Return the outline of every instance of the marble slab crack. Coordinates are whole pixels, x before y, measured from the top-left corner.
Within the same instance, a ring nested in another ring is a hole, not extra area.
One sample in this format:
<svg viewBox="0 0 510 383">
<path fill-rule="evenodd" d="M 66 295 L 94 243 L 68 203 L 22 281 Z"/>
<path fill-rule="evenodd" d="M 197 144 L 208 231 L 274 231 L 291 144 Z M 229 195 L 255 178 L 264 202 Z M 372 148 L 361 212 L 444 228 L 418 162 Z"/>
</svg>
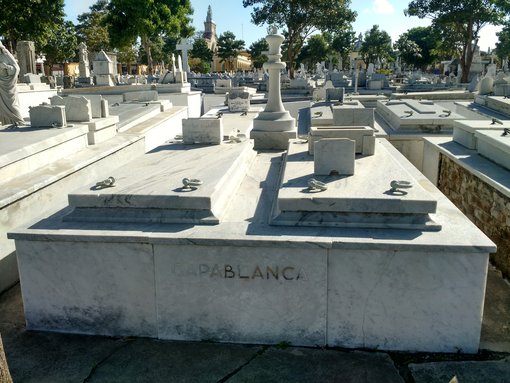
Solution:
<svg viewBox="0 0 510 383">
<path fill-rule="evenodd" d="M 126 347 L 128 345 L 135 341 L 135 339 L 123 339 L 122 341 L 123 343 L 119 345 L 119 346 L 115 348 L 107 355 L 92 367 L 88 375 L 83 381 L 83 383 L 91 382 L 96 371 L 108 360 L 115 354 L 119 351 Z"/>
<path fill-rule="evenodd" d="M 226 382 L 247 366 L 254 360 L 265 353 L 269 348 L 269 346 L 264 346 L 259 350 L 250 358 L 243 364 L 241 365 L 225 376 L 217 381 L 217 383 L 222 383 Z"/>
</svg>

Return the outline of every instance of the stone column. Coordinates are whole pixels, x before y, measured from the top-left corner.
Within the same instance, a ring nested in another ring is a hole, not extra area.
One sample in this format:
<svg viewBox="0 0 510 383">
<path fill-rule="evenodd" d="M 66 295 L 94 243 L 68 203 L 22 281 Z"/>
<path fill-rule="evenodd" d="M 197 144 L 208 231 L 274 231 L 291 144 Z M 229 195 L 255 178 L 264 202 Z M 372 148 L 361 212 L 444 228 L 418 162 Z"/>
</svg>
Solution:
<svg viewBox="0 0 510 383">
<path fill-rule="evenodd" d="M 254 149 L 270 150 L 272 149 L 279 150 L 287 149 L 289 139 L 295 139 L 297 135 L 296 121 L 284 107 L 282 102 L 280 90 L 280 71 L 285 68 L 285 64 L 280 60 L 282 56 L 280 50 L 281 45 L 284 40 L 284 36 L 277 34 L 276 30 L 265 38 L 269 45 L 268 60 L 263 66 L 269 72 L 268 101 L 264 111 L 259 114 L 254 120 L 253 128 L 250 135 L 254 142 Z"/>
<path fill-rule="evenodd" d="M 28 73 L 36 74 L 36 68 L 35 47 L 34 42 L 30 41 L 18 41 L 16 48 L 17 56 L 17 60 L 19 64 L 20 69 L 19 78 L 23 79 L 24 75 Z"/>
</svg>

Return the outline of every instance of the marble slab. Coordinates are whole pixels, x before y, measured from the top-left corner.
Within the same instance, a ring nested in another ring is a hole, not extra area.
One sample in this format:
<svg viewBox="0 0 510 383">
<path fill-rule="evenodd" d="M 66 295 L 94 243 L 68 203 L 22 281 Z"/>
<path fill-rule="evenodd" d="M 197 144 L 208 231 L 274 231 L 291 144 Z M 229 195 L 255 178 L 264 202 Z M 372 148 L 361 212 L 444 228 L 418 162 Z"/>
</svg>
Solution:
<svg viewBox="0 0 510 383">
<path fill-rule="evenodd" d="M 307 145 L 297 139 L 289 142 L 288 152 L 282 171 L 281 182 L 274 208 L 271 224 L 276 225 L 305 226 L 372 227 L 378 227 L 431 230 L 438 230 L 442 227 L 433 221 L 429 215 L 436 212 L 437 202 L 394 158 L 383 146 L 377 145 L 374 156 L 358 157 L 355 161 L 356 173 L 351 176 L 315 176 L 313 157 L 307 153 Z M 327 184 L 327 191 L 311 191 L 308 187 L 308 181 L 313 178 Z M 411 182 L 413 186 L 404 190 L 392 191 L 389 183 L 394 180 Z"/>
<path fill-rule="evenodd" d="M 491 160 L 509 170 L 510 170 L 510 134 L 503 135 L 502 130 L 487 130 L 483 131 L 478 131 L 474 134 L 477 140 L 477 150 L 479 154 Z"/>
<path fill-rule="evenodd" d="M 365 108 L 358 99 L 351 101 L 345 101 L 342 103 L 332 105 L 333 121 L 333 125 L 342 126 L 369 126 L 373 128 L 375 123 L 374 108 Z"/>
<path fill-rule="evenodd" d="M 413 351 L 477 353 L 479 346 L 488 257 L 447 252 L 430 252 L 425 255 L 403 250 L 393 252 L 377 251 L 341 251 L 333 249 L 330 253 L 328 268 L 328 346 L 392 350 L 403 349 Z"/>
<path fill-rule="evenodd" d="M 159 337 L 163 339 L 252 343 L 275 343 L 286 341 L 296 345 L 311 345 L 324 344 L 326 338 L 327 252 L 322 249 L 312 254 L 306 249 L 274 249 L 262 247 L 224 246 L 181 246 L 155 245 L 154 252 L 156 277 L 158 324 Z"/>
<path fill-rule="evenodd" d="M 110 243 L 84 243 L 77 248 L 67 242 L 52 243 L 48 242 L 28 242 L 23 244 L 17 244 L 17 248 L 28 255 L 18 259 L 23 296 L 25 300 L 25 317 L 28 329 L 101 335 L 157 337 L 157 320 L 155 306 L 155 290 L 153 257 L 151 244 L 125 243 L 120 247 Z M 48 268 L 49 264 L 61 266 Z"/>
<path fill-rule="evenodd" d="M 220 220 L 225 207 L 242 180 L 255 155 L 251 141 L 216 146 L 208 146 L 173 144 L 163 146 L 126 165 L 111 174 L 116 180 L 113 188 L 97 189 L 93 184 L 69 195 L 69 203 L 74 209 L 65 219 L 69 221 L 116 222 L 144 222 L 217 224 Z M 183 178 L 198 179 L 202 184 L 194 188 L 186 188 L 183 184 Z"/>
<path fill-rule="evenodd" d="M 356 145 L 355 149 L 356 153 L 367 155 L 373 155 L 375 148 L 375 141 L 374 130 L 368 126 L 336 126 L 321 127 L 314 126 L 310 127 L 308 139 L 308 149 L 310 154 L 314 155 L 314 144 L 319 140 L 325 138 L 347 138 L 355 141 Z"/>
<path fill-rule="evenodd" d="M 453 128 L 453 120 L 463 120 L 464 117 L 450 110 L 444 108 L 429 100 L 423 100 L 406 99 L 402 100 L 378 101 L 376 110 L 389 124 L 394 131 L 407 131 L 431 133 L 451 132 Z"/>
<path fill-rule="evenodd" d="M 469 149 L 477 150 L 477 139 L 475 133 L 479 130 L 485 131 L 486 130 L 496 130 L 502 132 L 504 128 L 510 128 L 510 121 L 504 120 L 497 120 L 497 122 L 489 120 L 461 120 L 457 121 L 454 121 L 453 140 Z"/>
<path fill-rule="evenodd" d="M 488 257 L 495 249 L 494 244 L 477 228 L 394 148 L 386 140 L 378 140 L 377 154 L 385 151 L 437 201 L 438 208 L 434 218 L 444 225 L 440 231 L 406 230 L 382 228 L 294 227 L 268 225 L 273 200 L 280 185 L 279 173 L 282 162 L 281 153 L 259 152 L 237 191 L 229 195 L 230 200 L 224 219 L 217 225 L 126 224 L 97 222 L 71 222 L 61 220 L 65 211 L 8 234 L 16 242 L 24 291 L 25 310 L 43 310 L 51 331 L 100 331 L 104 323 L 102 316 L 125 306 L 126 295 L 132 294 L 134 309 L 145 295 L 154 294 L 155 299 L 147 298 L 147 306 L 154 304 L 153 311 L 142 306 L 141 313 L 156 312 L 157 334 L 152 336 L 141 330 L 140 336 L 183 339 L 276 344 L 285 341 L 298 345 L 358 347 L 364 342 L 367 347 L 455 352 L 456 346 L 467 352 L 476 352 L 479 330 L 473 319 L 481 316 Z M 78 326 L 75 330 L 60 315 L 76 290 L 78 297 L 69 312 L 80 314 L 74 321 Z M 153 278 L 150 283 L 144 273 L 151 267 L 142 262 L 148 248 L 152 248 Z M 228 145 L 195 147 L 195 158 L 201 157 L 206 148 L 226 149 Z M 125 279 L 133 279 L 134 286 L 125 286 Z M 394 336 L 398 324 L 402 329 L 401 336 Z M 185 165 L 201 167 L 204 163 L 194 162 Z M 126 318 L 132 318 L 133 309 L 128 308 Z M 115 332 L 115 320 L 107 331 Z M 152 330 L 152 320 L 147 319 L 148 327 Z"/>
<path fill-rule="evenodd" d="M 507 116 L 510 116 L 510 99 L 506 98 L 502 96 L 488 96 L 486 102 L 487 107 L 503 114 Z"/>
<path fill-rule="evenodd" d="M 1 182 L 6 182 L 13 178 L 22 176 L 44 166 L 46 166 L 59 159 L 64 158 L 86 147 L 87 143 L 86 135 L 87 133 L 87 127 L 83 125 L 79 125 L 62 129 L 45 128 L 20 127 L 12 129 L 0 129 L 0 176 Z"/>
</svg>

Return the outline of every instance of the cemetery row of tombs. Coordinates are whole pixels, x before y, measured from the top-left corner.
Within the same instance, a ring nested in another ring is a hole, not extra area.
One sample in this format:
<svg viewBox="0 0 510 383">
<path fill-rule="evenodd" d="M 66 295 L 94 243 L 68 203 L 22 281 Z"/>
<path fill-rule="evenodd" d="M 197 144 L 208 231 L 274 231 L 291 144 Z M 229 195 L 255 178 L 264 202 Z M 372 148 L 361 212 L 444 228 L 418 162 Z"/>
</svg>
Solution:
<svg viewBox="0 0 510 383">
<path fill-rule="evenodd" d="M 492 89 L 473 93 L 462 91 L 382 94 L 384 79 L 373 76 L 366 80 L 380 82 L 355 89 L 326 82 L 315 90 L 315 99 L 280 96 L 280 79 L 273 76 L 280 64 L 274 53 L 268 65 L 267 98 L 248 86 L 229 87 L 208 97 L 193 88 L 177 66 L 162 83 L 78 88 L 61 91 L 38 89 L 19 94 L 27 126 L 2 127 L 0 174 L 2 178 L 2 226 L 0 274 L 5 288 L 17 280 L 18 266 L 28 329 L 114 336 L 141 336 L 178 340 L 210 340 L 245 343 L 276 343 L 284 341 L 297 345 L 445 352 L 478 352 L 489 256 L 499 248 L 494 258 L 503 270 L 508 266 L 508 244 L 477 221 L 479 228 L 440 191 L 450 188 L 446 166 L 477 178 L 489 197 L 470 198 L 482 189 L 463 191 L 472 208 L 481 200 L 480 212 L 493 215 L 488 221 L 508 230 L 510 149 L 509 99 L 497 94 L 505 84 L 486 81 L 478 86 Z"/>
</svg>

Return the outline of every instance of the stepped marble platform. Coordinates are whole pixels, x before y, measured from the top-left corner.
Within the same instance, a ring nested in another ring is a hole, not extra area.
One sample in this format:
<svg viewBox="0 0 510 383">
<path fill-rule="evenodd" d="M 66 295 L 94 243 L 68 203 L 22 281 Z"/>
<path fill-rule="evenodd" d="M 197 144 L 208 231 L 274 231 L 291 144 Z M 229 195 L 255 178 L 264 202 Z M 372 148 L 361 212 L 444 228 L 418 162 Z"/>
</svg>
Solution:
<svg viewBox="0 0 510 383">
<path fill-rule="evenodd" d="M 486 106 L 491 109 L 510 117 L 510 99 L 507 98 L 503 96 L 487 96 L 486 101 Z"/>
<path fill-rule="evenodd" d="M 104 138 L 92 146 L 87 146 L 87 136 L 90 132 L 88 124 L 74 124 L 65 128 L 40 128 L 22 127 L 14 129 L 0 128 L 0 174 L 3 178 L 0 182 L 0 254 L 0 292 L 11 286 L 19 279 L 16 262 L 14 241 L 7 239 L 7 232 L 28 222 L 59 210 L 66 206 L 68 193 L 88 182 L 94 183 L 109 176 L 112 170 L 173 138 L 182 133 L 182 120 L 187 114 L 186 107 L 172 107 L 150 119 L 133 126 L 125 132 Z M 109 121 L 118 119 L 118 116 L 113 116 Z M 94 119 L 92 122 L 105 120 Z M 139 113 L 145 111 L 140 108 Z"/>
<path fill-rule="evenodd" d="M 33 128 L 28 126 L 24 127 L 10 128 L 6 126 L 0 128 L 0 179 L 4 182 L 7 180 L 27 174 L 41 167 L 49 165 L 54 161 L 63 158 L 84 148 L 88 145 L 87 140 L 88 127 L 81 125 L 63 128 Z"/>
<path fill-rule="evenodd" d="M 453 121 L 464 119 L 464 117 L 450 110 L 448 110 L 438 105 L 434 101 L 426 100 L 402 99 L 404 100 L 392 100 L 384 102 L 379 101 L 377 105 L 377 111 L 387 122 L 394 131 L 403 132 L 442 133 L 452 134 L 453 128 Z"/>
<path fill-rule="evenodd" d="M 355 163 L 355 174 L 351 176 L 314 176 L 314 157 L 308 153 L 308 145 L 302 143 L 298 140 L 289 141 L 289 148 L 282 171 L 281 183 L 275 203 L 271 224 L 287 226 L 320 226 L 371 228 L 391 228 L 429 230 L 440 230 L 442 225 L 435 223 L 431 217 L 436 211 L 437 202 L 412 176 L 379 145 L 372 156 L 357 156 Z M 328 188 L 323 191 L 309 191 L 308 182 L 311 178 L 324 182 Z M 412 188 L 393 191 L 390 184 L 392 180 L 410 181 Z"/>
<path fill-rule="evenodd" d="M 506 169 L 510 171 L 510 133 L 502 133 L 502 130 L 480 130 L 475 133 L 477 141 L 477 150 L 479 154 L 487 158 Z"/>
<path fill-rule="evenodd" d="M 477 149 L 477 141 L 478 141 L 476 133 L 479 131 L 486 131 L 490 130 L 499 131 L 499 135 L 503 133 L 504 128 L 510 128 L 510 121 L 504 120 L 497 120 L 493 121 L 489 120 L 462 120 L 460 121 L 454 121 L 453 140 L 469 149 Z"/>
<path fill-rule="evenodd" d="M 10 232 L 8 236 L 16 241 L 27 329 L 119 336 L 142 336 L 166 339 L 247 343 L 276 343 L 284 341 L 294 345 L 356 347 L 379 349 L 448 352 L 474 352 L 478 350 L 489 253 L 495 250 L 495 245 L 455 208 L 440 192 L 385 140 L 379 140 L 375 152 L 401 165 L 397 178 L 412 178 L 420 186 L 418 195 L 408 194 L 411 204 L 427 212 L 435 205 L 434 221 L 441 230 L 318 226 L 310 227 L 269 225 L 273 204 L 281 184 L 282 152 L 254 152 L 254 162 L 244 171 L 232 176 L 241 185 L 234 191 L 223 188 L 224 208 L 216 224 L 137 222 L 90 222 L 65 219 L 73 208 L 68 207 L 55 215 Z M 211 150 L 238 150 L 243 147 L 222 144 L 209 147 L 197 146 L 190 150 L 192 162 L 161 164 L 142 159 L 133 162 L 132 177 L 146 176 L 146 180 L 128 187 L 139 194 L 141 207 L 153 200 L 163 203 L 162 193 L 169 193 L 178 186 L 172 180 L 171 172 L 178 169 L 180 176 L 202 174 L 205 186 L 221 178 L 214 166 L 207 154 Z M 117 205 L 120 210 L 131 201 L 119 193 L 130 179 L 126 173 L 115 187 L 97 194 L 90 192 L 90 184 L 85 183 L 78 199 Z M 170 156 L 184 155 L 170 152 L 170 145 L 158 150 Z M 360 162 L 357 171 L 365 173 Z M 105 208 L 105 215 L 116 215 Z M 370 174 L 381 172 L 377 166 Z M 373 185 L 367 180 L 367 191 Z"/>
<path fill-rule="evenodd" d="M 218 224 L 230 199 L 237 189 L 244 174 L 255 156 L 250 141 L 239 143 L 225 143 L 224 145 L 202 146 L 175 144 L 159 147 L 142 158 L 116 170 L 112 175 L 116 179 L 114 187 L 98 190 L 92 185 L 69 195 L 69 204 L 73 211 L 63 219 L 67 221 L 86 222 L 103 222 L 207 224 Z M 203 184 L 195 188 L 185 188 L 182 182 L 184 178 L 199 179 Z M 197 165 L 202 163 L 208 163 L 204 168 Z M 150 184 L 150 191 L 145 187 Z"/>
</svg>

